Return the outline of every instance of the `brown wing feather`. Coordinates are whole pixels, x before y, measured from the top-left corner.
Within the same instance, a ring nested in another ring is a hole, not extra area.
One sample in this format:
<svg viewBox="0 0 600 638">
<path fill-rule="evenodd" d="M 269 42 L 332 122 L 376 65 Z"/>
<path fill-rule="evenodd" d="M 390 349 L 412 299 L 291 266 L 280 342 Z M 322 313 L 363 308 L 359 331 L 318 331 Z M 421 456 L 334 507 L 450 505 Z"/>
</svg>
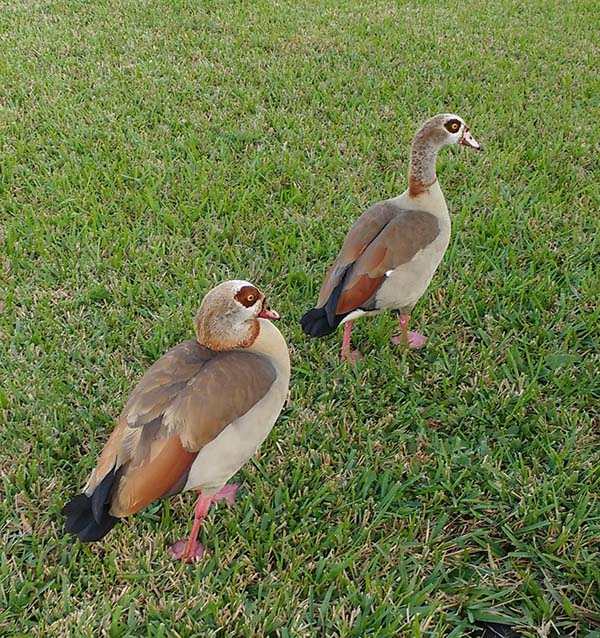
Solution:
<svg viewBox="0 0 600 638">
<path fill-rule="evenodd" d="M 151 425 L 146 431 L 140 426 L 152 423 L 157 417 L 161 417 L 165 410 L 172 402 L 174 398 L 216 353 L 200 345 L 194 340 L 187 340 L 171 349 L 151 366 L 133 390 L 119 419 L 116 426 L 104 447 L 94 471 L 84 490 L 89 495 L 108 473 L 114 468 L 119 468 L 132 460 L 144 445 L 140 446 L 140 442 L 148 438 L 148 432 L 155 429 Z M 169 436 L 166 430 L 161 436 Z"/>
<path fill-rule="evenodd" d="M 341 293 L 336 309 L 336 314 L 345 314 L 355 309 L 371 297 L 379 287 L 385 278 L 385 274 L 379 273 L 379 266 L 386 259 L 388 252 L 387 247 L 382 244 L 378 244 L 364 256 L 367 257 L 361 269 L 366 272 L 357 276 L 353 272 L 351 277 Z"/>
<path fill-rule="evenodd" d="M 153 501 L 169 493 L 173 488 L 189 470 L 198 452 L 192 452 L 185 450 L 179 437 L 175 435 L 159 442 L 160 450 L 154 453 L 150 459 L 139 467 L 126 472 L 119 482 L 117 491 L 113 497 L 110 511 L 111 515 L 118 517 L 126 516 L 136 512 L 143 508 Z"/>
<path fill-rule="evenodd" d="M 276 378 L 275 368 L 266 356 L 246 351 L 208 352 L 195 342 L 185 342 L 170 351 L 152 366 L 136 387 L 99 459 L 98 463 L 85 491 L 89 496 L 110 470 L 116 469 L 118 477 L 109 512 L 114 516 L 125 516 L 139 510 L 154 500 L 182 488 L 189 469 L 200 449 L 215 438 L 231 423 L 251 409 L 266 394 Z"/>
<path fill-rule="evenodd" d="M 346 278 L 336 309 L 336 314 L 341 315 L 365 306 L 377 291 L 385 279 L 387 272 L 411 261 L 418 252 L 434 241 L 439 233 L 439 223 L 435 216 L 425 211 L 404 211 L 397 209 L 399 211 L 396 217 L 389 222 L 356 260 Z"/>
<path fill-rule="evenodd" d="M 350 265 L 356 260 L 389 222 L 401 210 L 387 200 L 374 205 L 362 214 L 351 227 L 345 239 L 342 247 L 334 263 L 325 278 L 320 291 L 317 307 L 324 306 Z"/>
<path fill-rule="evenodd" d="M 127 420 L 130 426 L 139 426 L 151 421 L 164 412 L 176 394 L 181 391 L 203 366 L 216 356 L 216 352 L 198 344 L 197 340 L 189 340 L 179 344 L 167 352 L 148 369 L 131 394 L 122 413 L 128 415 Z"/>
<path fill-rule="evenodd" d="M 127 423 L 125 416 L 121 416 L 103 449 L 101 453 L 95 468 L 84 490 L 86 494 L 91 495 L 95 488 L 101 481 L 116 465 L 116 460 L 120 450 Z"/>
<path fill-rule="evenodd" d="M 220 352 L 174 401 L 165 416 L 165 420 L 180 436 L 185 448 L 191 450 L 198 450 L 211 441 L 228 425 L 251 409 L 266 394 L 276 378 L 276 372 L 274 366 L 265 356 L 245 351 Z"/>
</svg>

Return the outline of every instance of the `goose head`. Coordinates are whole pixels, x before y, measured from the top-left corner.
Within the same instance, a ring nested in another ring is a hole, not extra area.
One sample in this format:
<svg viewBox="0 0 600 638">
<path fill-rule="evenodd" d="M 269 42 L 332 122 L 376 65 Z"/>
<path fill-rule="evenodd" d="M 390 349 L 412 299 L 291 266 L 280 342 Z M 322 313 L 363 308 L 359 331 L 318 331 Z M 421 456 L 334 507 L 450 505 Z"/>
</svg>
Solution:
<svg viewBox="0 0 600 638">
<path fill-rule="evenodd" d="M 195 318 L 194 323 L 197 341 L 202 345 L 217 351 L 251 347 L 260 332 L 260 319 L 270 320 L 279 319 L 279 314 L 266 304 L 265 296 L 258 288 L 248 281 L 240 280 L 231 280 L 220 284 L 208 292 L 202 301 Z"/>
<path fill-rule="evenodd" d="M 454 145 L 458 144 L 478 150 L 482 149 L 481 145 L 474 139 L 470 132 L 469 128 L 462 118 L 457 115 L 449 113 L 439 114 L 427 120 L 420 128 L 417 132 L 413 143 L 424 144 L 434 146 L 438 150 L 442 147 L 448 145 Z"/>
</svg>

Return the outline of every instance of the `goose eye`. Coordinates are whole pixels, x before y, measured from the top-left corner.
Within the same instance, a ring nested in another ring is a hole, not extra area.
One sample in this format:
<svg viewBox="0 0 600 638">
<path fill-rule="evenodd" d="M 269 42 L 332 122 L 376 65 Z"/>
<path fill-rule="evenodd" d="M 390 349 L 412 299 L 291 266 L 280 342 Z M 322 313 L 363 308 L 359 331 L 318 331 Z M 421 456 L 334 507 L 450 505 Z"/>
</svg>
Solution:
<svg viewBox="0 0 600 638">
<path fill-rule="evenodd" d="M 446 127 L 449 132 L 453 133 L 457 133 L 460 128 L 460 122 L 457 120 L 452 120 L 446 124 Z"/>
<path fill-rule="evenodd" d="M 247 295 L 246 300 L 247 298 L 247 301 L 252 303 L 253 302 L 255 301 L 256 297 L 255 295 L 251 293 L 252 294 Z"/>
</svg>

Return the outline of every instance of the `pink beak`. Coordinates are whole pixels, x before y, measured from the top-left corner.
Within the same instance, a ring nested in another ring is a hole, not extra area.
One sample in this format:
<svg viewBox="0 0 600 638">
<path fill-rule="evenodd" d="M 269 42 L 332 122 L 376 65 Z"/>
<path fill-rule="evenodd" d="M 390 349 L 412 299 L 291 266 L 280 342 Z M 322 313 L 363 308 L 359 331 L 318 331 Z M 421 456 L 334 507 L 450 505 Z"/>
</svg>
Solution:
<svg viewBox="0 0 600 638">
<path fill-rule="evenodd" d="M 472 137 L 468 128 L 465 128 L 464 132 L 460 140 L 459 139 L 459 144 L 472 148 L 476 150 L 482 150 L 482 146 Z"/>
<path fill-rule="evenodd" d="M 276 311 L 263 304 L 262 310 L 258 315 L 258 317 L 270 320 L 280 320 L 280 315 Z"/>
</svg>

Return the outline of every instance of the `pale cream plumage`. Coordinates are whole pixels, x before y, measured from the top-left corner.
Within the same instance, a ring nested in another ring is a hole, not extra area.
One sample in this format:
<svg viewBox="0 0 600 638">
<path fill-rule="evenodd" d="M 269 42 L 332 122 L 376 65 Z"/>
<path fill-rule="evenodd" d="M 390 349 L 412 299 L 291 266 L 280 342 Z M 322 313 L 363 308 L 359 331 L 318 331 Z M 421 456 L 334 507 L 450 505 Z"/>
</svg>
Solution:
<svg viewBox="0 0 600 638">
<path fill-rule="evenodd" d="M 195 320 L 197 338 L 180 344 L 169 351 L 150 368 L 133 391 L 83 491 L 64 508 L 67 519 L 67 530 L 85 541 L 97 540 L 105 535 L 120 518 L 134 513 L 156 499 L 191 489 L 199 489 L 202 498 L 209 503 L 229 479 L 252 456 L 269 433 L 283 406 L 288 392 L 290 372 L 289 354 L 284 338 L 270 320 L 279 316 L 266 306 L 263 294 L 249 282 L 236 280 L 221 284 L 208 293 L 202 303 Z"/>
<path fill-rule="evenodd" d="M 342 358 L 350 357 L 350 331 L 353 320 L 365 314 L 373 314 L 392 309 L 400 310 L 405 321 L 405 334 L 408 323 L 408 314 L 427 288 L 448 246 L 451 228 L 447 205 L 436 176 L 435 165 L 438 152 L 445 145 L 460 144 L 477 149 L 481 148 L 471 135 L 464 121 L 456 115 L 442 114 L 431 118 L 419 128 L 412 143 L 408 181 L 410 187 L 399 196 L 380 202 L 369 209 L 353 224 L 335 261 L 325 277 L 316 306 L 302 317 L 301 324 L 305 333 L 313 337 L 319 337 L 331 333 L 342 323 L 346 323 L 342 348 Z"/>
</svg>

